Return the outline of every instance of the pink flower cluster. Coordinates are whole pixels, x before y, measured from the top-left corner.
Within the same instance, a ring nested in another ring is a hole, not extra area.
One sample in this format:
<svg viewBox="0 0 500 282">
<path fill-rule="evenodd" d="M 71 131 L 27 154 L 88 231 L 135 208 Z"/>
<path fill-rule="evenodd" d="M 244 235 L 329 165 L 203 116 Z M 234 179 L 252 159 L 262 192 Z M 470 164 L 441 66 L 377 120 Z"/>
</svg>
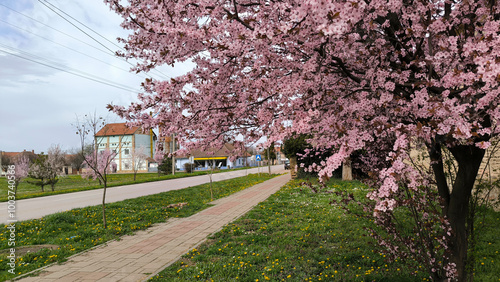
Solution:
<svg viewBox="0 0 500 282">
<path fill-rule="evenodd" d="M 292 134 L 312 134 L 310 141 L 315 150 L 332 150 L 335 154 L 308 169 L 318 172 L 321 179 L 330 177 L 346 158 L 357 152 L 362 152 L 358 166 L 368 174 L 379 176 L 378 189 L 369 196 L 376 201 L 376 214 L 389 213 L 401 204 L 395 198 L 402 183 L 415 192 L 423 186 L 432 185 L 433 172 L 412 167 L 408 151 L 413 143 L 423 144 L 429 149 L 440 147 L 475 146 L 482 150 L 488 148 L 490 138 L 499 135 L 500 105 L 500 31 L 496 13 L 500 8 L 500 1 L 419 1 L 410 3 L 398 0 L 344 0 L 326 1 L 308 0 L 252 1 L 179 0 L 173 1 L 133 0 L 121 1 L 104 0 L 110 7 L 123 17 L 122 27 L 131 32 L 124 40 L 125 50 L 120 56 L 139 60 L 133 71 L 149 71 L 156 67 L 189 61 L 197 65 L 192 70 L 166 81 L 146 80 L 138 102 L 129 106 L 111 105 L 110 109 L 132 122 L 146 127 L 160 127 L 162 137 L 176 132 L 182 146 L 187 148 L 196 146 L 215 147 L 237 139 L 253 144 L 265 135 L 270 141 L 278 141 Z"/>
</svg>

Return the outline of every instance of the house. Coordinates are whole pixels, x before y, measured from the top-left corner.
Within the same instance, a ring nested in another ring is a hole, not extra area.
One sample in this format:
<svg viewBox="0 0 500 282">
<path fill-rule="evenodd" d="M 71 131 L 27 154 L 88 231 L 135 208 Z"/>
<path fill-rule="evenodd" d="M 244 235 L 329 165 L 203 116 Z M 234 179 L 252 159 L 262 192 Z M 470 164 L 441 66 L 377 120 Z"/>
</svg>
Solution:
<svg viewBox="0 0 500 282">
<path fill-rule="evenodd" d="M 34 150 L 30 151 L 23 150 L 25 151 L 21 152 L 9 152 L 1 151 L 0 149 L 0 176 L 6 175 L 5 174 L 7 166 L 15 163 L 19 157 L 23 156 L 27 156 L 30 160 L 31 161 L 33 161 L 37 156 L 34 152 Z"/>
<path fill-rule="evenodd" d="M 160 143 L 160 146 L 159 147 L 164 154 L 168 154 L 180 149 L 179 144 L 177 138 L 174 139 L 173 136 L 166 136 L 162 137 L 159 137 L 158 139 L 158 143 Z M 175 149 L 174 147 L 175 145 Z"/>
<path fill-rule="evenodd" d="M 176 167 L 181 170 L 184 170 L 184 163 L 194 163 L 196 169 L 207 169 L 213 166 L 216 166 L 223 169 L 226 168 L 242 167 L 247 165 L 250 155 L 246 152 L 244 156 L 234 156 L 232 155 L 235 149 L 232 143 L 226 143 L 223 147 L 219 149 L 211 148 L 205 151 L 198 149 L 192 150 L 188 156 L 182 156 L 176 157 Z"/>
<path fill-rule="evenodd" d="M 116 172 L 122 173 L 127 172 L 133 172 L 133 160 L 134 152 L 142 151 L 146 156 L 145 161 L 140 166 L 138 172 L 147 172 L 149 164 L 152 160 L 154 154 L 153 152 L 157 138 L 155 133 L 151 130 L 145 131 L 139 126 L 128 127 L 125 123 L 111 123 L 106 125 L 95 135 L 95 144 L 99 152 L 109 149 L 118 155 L 114 158 L 114 162 L 116 165 Z"/>
<path fill-rule="evenodd" d="M 28 157 L 30 160 L 34 160 L 35 159 L 37 155 L 34 152 L 34 150 L 30 151 L 23 150 L 22 152 L 10 152 L 0 151 L 0 156 L 4 158 L 8 158 L 11 162 L 15 162 L 16 161 L 18 157 L 23 156 L 23 155 Z"/>
<path fill-rule="evenodd" d="M 276 160 L 277 164 L 284 164 L 287 159 L 285 155 L 282 151 L 281 145 L 277 145 L 275 146 Z"/>
</svg>

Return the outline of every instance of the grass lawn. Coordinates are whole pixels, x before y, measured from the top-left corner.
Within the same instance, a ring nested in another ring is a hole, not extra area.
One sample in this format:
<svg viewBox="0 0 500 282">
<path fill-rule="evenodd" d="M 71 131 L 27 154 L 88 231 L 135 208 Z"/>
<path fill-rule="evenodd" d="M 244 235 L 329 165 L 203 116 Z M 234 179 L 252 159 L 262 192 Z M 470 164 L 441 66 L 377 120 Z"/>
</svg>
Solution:
<svg viewBox="0 0 500 282">
<path fill-rule="evenodd" d="M 104 185 L 100 185 L 98 180 L 88 180 L 83 178 L 79 175 L 70 175 L 60 177 L 58 182 L 55 186 L 55 190 L 53 193 L 49 184 L 44 187 L 45 192 L 42 192 L 40 187 L 26 182 L 29 178 L 24 180 L 18 187 L 16 199 L 22 199 L 46 196 L 50 195 L 66 193 L 102 188 Z M 132 173 L 122 174 L 112 174 L 108 175 L 108 187 L 110 187 L 149 182 L 163 180 L 201 175 L 205 175 L 209 173 L 209 171 L 193 171 L 193 173 L 178 172 L 174 175 L 162 175 L 160 176 L 156 173 L 138 173 L 134 182 Z M 8 184 L 5 177 L 0 177 L 0 202 L 5 202 L 7 199 Z M 214 173 L 231 171 L 237 169 L 233 169 L 229 170 L 220 170 L 214 171 Z"/>
<path fill-rule="evenodd" d="M 421 268 L 412 261 L 388 260 L 371 237 L 367 236 L 364 228 L 372 223 L 357 216 L 345 214 L 344 210 L 329 204 L 336 194 L 321 192 L 315 193 L 305 186 L 300 185 L 300 181 L 292 181 L 275 194 L 238 220 L 226 226 L 198 248 L 192 250 L 151 280 L 156 281 L 391 281 L 420 281 L 427 280 L 425 269 Z M 476 255 L 478 259 L 474 269 L 476 281 L 499 281 L 500 265 L 500 213 L 486 210 L 483 216 L 478 218 L 479 237 Z M 331 181 L 328 190 L 348 190 L 361 197 L 367 193 L 363 185 L 357 182 Z"/>
<path fill-rule="evenodd" d="M 102 219 L 101 206 L 96 206 L 76 209 L 66 212 L 50 215 L 40 219 L 24 221 L 16 223 L 16 255 L 21 256 L 16 259 L 16 271 L 19 275 L 55 262 L 63 262 L 70 256 L 126 234 L 130 234 L 137 230 L 146 229 L 155 223 L 164 222 L 170 217 L 186 217 L 207 208 L 210 201 L 210 184 L 204 184 L 198 186 L 112 203 L 106 205 L 108 227 L 105 231 L 102 226 Z M 272 177 L 266 174 L 259 175 L 253 174 L 247 176 L 213 183 L 213 193 L 214 199 L 221 198 L 264 181 Z M 0 232 L 0 282 L 15 277 L 8 273 L 7 256 L 9 251 L 8 240 L 10 233 L 8 229 L 4 228 Z M 187 201 L 188 204 L 181 208 L 167 208 L 168 205 Z M 47 248 L 38 250 L 40 244 Z M 30 250 L 29 253 L 22 254 L 23 250 Z"/>
</svg>

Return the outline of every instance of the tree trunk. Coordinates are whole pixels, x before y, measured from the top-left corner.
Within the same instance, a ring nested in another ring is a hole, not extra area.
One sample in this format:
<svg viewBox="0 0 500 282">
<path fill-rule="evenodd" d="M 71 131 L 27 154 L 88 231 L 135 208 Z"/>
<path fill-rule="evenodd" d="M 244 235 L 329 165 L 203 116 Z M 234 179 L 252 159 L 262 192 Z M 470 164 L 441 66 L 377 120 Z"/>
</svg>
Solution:
<svg viewBox="0 0 500 282">
<path fill-rule="evenodd" d="M 107 187 L 106 182 L 104 182 L 103 194 L 102 203 L 102 207 L 103 223 L 103 228 L 106 229 L 107 227 L 106 215 L 105 206 L 106 189 Z"/>
<path fill-rule="evenodd" d="M 291 157 L 289 158 L 290 162 L 290 165 L 291 179 L 296 179 L 297 177 L 297 158 L 295 157 Z"/>
<path fill-rule="evenodd" d="M 50 181 L 51 189 L 53 193 L 55 190 L 55 186 L 58 181 L 58 179 L 56 180 L 54 179 Z"/>
<path fill-rule="evenodd" d="M 346 181 L 347 180 L 353 180 L 352 171 L 351 162 L 350 158 L 346 158 L 343 163 L 342 166 L 342 180 Z"/>
<path fill-rule="evenodd" d="M 485 153 L 485 150 L 472 145 L 466 145 L 454 147 L 449 149 L 458 163 L 458 170 L 455 182 L 447 205 L 447 216 L 450 222 L 453 233 L 450 249 L 452 253 L 451 262 L 455 263 L 457 268 L 458 276 L 458 281 L 466 281 L 471 274 L 467 269 L 468 256 L 467 258 L 468 242 L 468 237 L 473 230 L 469 230 L 472 222 L 467 222 L 469 211 L 469 206 L 471 195 L 480 166 Z"/>
<path fill-rule="evenodd" d="M 445 173 L 444 169 L 443 158 L 442 152 L 441 145 L 436 143 L 432 143 L 427 145 L 431 163 L 431 166 L 433 170 L 439 195 L 444 202 L 449 204 L 450 198 L 450 192 Z M 447 204 L 446 203 L 443 212 L 443 215 L 447 215 Z"/>
<path fill-rule="evenodd" d="M 213 169 L 214 169 L 212 165 L 212 167 L 209 175 L 210 177 L 210 189 L 211 199 L 213 202 L 213 194 L 212 187 L 212 183 Z"/>
<path fill-rule="evenodd" d="M 271 175 L 271 164 L 270 155 L 269 146 L 267 149 L 268 168 L 269 175 Z"/>
<path fill-rule="evenodd" d="M 458 164 L 458 169 L 455 181 L 450 192 L 446 179 L 446 175 L 444 170 L 443 159 L 441 144 L 435 142 L 427 145 L 431 161 L 431 166 L 433 170 L 439 194 L 443 202 L 443 213 L 449 221 L 452 229 L 451 241 L 449 246 L 451 251 L 450 262 L 455 263 L 458 277 L 458 281 L 467 281 L 472 273 L 469 272 L 467 267 L 470 262 L 467 255 L 469 236 L 471 235 L 473 223 L 473 218 L 469 217 L 469 206 L 471 195 L 480 166 L 485 153 L 485 150 L 479 148 L 474 145 L 467 145 L 457 146 L 449 149 Z"/>
</svg>

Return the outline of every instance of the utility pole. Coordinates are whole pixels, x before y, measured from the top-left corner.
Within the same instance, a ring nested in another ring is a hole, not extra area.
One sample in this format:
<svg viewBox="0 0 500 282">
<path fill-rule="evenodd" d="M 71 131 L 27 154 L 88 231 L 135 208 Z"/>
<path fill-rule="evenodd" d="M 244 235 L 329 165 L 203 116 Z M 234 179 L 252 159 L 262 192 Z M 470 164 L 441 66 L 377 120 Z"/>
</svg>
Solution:
<svg viewBox="0 0 500 282">
<path fill-rule="evenodd" d="M 247 136 L 243 135 L 243 142 L 244 152 L 243 154 L 245 162 L 245 168 L 246 166 L 245 172 L 246 170 L 245 176 L 248 176 L 248 160 L 246 144 L 246 137 Z"/>
<path fill-rule="evenodd" d="M 174 155 L 175 147 L 175 134 L 172 134 L 172 175 L 175 175 L 175 159 Z"/>
<path fill-rule="evenodd" d="M 271 174 L 271 169 L 270 160 L 271 162 L 270 157 L 270 149 L 268 146 L 267 150 L 267 154 L 268 166 L 268 170 L 270 176 Z"/>
<path fill-rule="evenodd" d="M 150 154 L 151 158 L 154 158 L 153 143 L 153 131 L 152 127 L 149 131 L 150 135 Z M 151 110 L 150 112 L 150 116 L 153 117 Z"/>
</svg>

